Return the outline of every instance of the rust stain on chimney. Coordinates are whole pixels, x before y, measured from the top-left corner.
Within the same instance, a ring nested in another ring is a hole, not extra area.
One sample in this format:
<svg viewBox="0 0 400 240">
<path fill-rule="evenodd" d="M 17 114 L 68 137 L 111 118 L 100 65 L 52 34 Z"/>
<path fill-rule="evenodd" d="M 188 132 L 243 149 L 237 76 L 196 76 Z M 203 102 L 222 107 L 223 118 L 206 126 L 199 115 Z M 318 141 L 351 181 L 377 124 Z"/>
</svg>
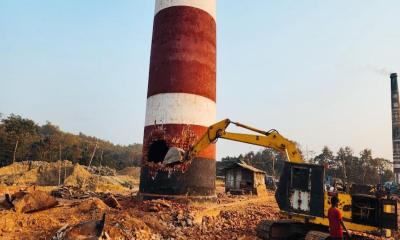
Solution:
<svg viewBox="0 0 400 240">
<path fill-rule="evenodd" d="M 190 125 L 186 125 L 182 130 L 179 136 L 172 136 L 167 133 L 167 129 L 162 125 L 155 125 L 146 140 L 143 146 L 143 160 L 142 164 L 150 168 L 153 176 L 157 171 L 168 171 L 166 172 L 177 171 L 182 172 L 186 171 L 189 166 L 191 161 L 174 165 L 173 167 L 165 166 L 163 163 L 164 158 L 170 147 L 174 146 L 182 149 L 186 151 L 196 142 L 197 136 L 195 132 L 191 129 Z"/>
</svg>

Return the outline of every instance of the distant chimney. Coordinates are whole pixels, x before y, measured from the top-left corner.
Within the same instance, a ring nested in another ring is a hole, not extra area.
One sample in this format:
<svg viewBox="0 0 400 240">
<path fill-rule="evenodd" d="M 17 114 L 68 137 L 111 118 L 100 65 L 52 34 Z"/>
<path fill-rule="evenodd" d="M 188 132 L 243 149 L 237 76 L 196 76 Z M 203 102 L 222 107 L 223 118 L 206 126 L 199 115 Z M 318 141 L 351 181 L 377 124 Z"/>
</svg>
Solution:
<svg viewBox="0 0 400 240">
<path fill-rule="evenodd" d="M 397 78 L 397 73 L 393 73 L 390 75 L 391 81 L 391 96 L 392 118 L 392 130 L 393 152 L 393 166 L 395 181 L 396 183 L 400 183 L 400 113 L 399 98 L 399 94 Z"/>
</svg>

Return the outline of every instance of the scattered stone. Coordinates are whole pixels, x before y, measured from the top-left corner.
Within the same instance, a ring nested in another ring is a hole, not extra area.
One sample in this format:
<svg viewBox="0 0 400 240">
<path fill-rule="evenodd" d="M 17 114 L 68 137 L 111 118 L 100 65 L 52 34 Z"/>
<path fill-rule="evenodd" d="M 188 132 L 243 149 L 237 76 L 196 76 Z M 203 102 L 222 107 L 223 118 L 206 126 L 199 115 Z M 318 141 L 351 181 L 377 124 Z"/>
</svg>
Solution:
<svg viewBox="0 0 400 240">
<path fill-rule="evenodd" d="M 104 203 L 108 205 L 109 207 L 117 209 L 121 209 L 122 208 L 119 202 L 114 196 L 115 195 L 110 194 L 105 198 Z"/>
<path fill-rule="evenodd" d="M 116 176 L 116 170 L 106 166 L 93 166 L 87 167 L 89 166 L 84 166 L 84 168 L 88 171 L 93 174 L 96 174 L 102 176 Z"/>
<path fill-rule="evenodd" d="M 78 187 L 68 186 L 65 186 L 61 187 L 52 191 L 51 194 L 52 196 L 65 199 L 84 199 L 92 197 L 96 194 L 95 193 L 91 191 L 84 190 Z"/>
<path fill-rule="evenodd" d="M 154 212 L 158 212 L 167 209 L 169 209 L 173 206 L 165 200 L 161 199 L 157 199 L 155 200 L 145 201 L 147 204 L 147 211 Z"/>
<path fill-rule="evenodd" d="M 180 210 L 174 214 L 173 219 L 173 224 L 174 226 L 183 227 L 190 227 L 194 226 L 194 215 L 189 212 L 184 212 L 182 209 Z"/>
</svg>

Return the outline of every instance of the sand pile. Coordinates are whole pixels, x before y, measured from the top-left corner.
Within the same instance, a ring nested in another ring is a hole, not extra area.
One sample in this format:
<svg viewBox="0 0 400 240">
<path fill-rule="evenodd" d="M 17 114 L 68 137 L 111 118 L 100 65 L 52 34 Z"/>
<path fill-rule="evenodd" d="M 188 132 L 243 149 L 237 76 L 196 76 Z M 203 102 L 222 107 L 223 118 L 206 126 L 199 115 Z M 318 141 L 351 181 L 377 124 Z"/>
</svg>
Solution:
<svg viewBox="0 0 400 240">
<path fill-rule="evenodd" d="M 0 185 L 17 185 L 22 186 L 26 185 L 49 186 L 57 186 L 59 182 L 63 185 L 76 187 L 93 191 L 121 191 L 132 188 L 135 183 L 134 180 L 127 176 L 103 176 L 92 173 L 88 171 L 88 167 L 73 163 L 69 161 L 59 161 L 51 163 L 40 161 L 36 161 L 32 162 L 20 162 L 1 168 L 0 169 Z"/>
<path fill-rule="evenodd" d="M 129 189 L 133 187 L 133 183 L 128 179 L 124 179 L 117 176 L 103 176 L 92 174 L 79 164 L 75 164 L 72 172 L 70 176 L 65 180 L 64 185 L 67 186 L 72 186 L 93 191 L 121 191 L 125 188 Z"/>
<path fill-rule="evenodd" d="M 79 164 L 75 164 L 71 173 L 65 180 L 64 183 L 64 185 L 69 186 L 75 186 L 81 188 L 86 188 L 89 183 L 89 180 L 92 176 L 92 174 L 90 173 L 84 168 L 80 165 Z"/>
</svg>

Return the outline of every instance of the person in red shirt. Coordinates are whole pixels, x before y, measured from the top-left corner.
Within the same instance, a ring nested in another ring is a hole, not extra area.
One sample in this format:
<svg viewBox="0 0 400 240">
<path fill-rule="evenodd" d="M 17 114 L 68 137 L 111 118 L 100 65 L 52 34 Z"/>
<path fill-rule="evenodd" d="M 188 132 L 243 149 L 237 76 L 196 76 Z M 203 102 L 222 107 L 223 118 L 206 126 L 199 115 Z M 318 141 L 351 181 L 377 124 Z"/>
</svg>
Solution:
<svg viewBox="0 0 400 240">
<path fill-rule="evenodd" d="M 349 237 L 350 239 L 351 237 L 344 224 L 342 219 L 342 215 L 341 211 L 337 208 L 339 201 L 338 197 L 334 195 L 331 199 L 331 207 L 328 211 L 329 227 L 330 235 L 330 239 L 335 240 L 342 240 L 343 238 L 343 229 L 345 230 Z"/>
</svg>

